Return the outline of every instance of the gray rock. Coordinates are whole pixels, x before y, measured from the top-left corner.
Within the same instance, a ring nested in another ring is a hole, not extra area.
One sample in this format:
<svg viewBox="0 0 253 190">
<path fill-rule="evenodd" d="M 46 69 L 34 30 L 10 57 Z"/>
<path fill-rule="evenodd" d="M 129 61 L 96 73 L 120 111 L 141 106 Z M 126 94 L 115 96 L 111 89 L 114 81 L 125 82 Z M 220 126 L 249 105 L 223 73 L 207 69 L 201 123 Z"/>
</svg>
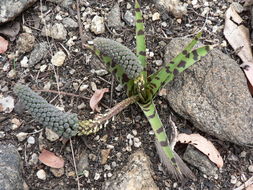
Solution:
<svg viewBox="0 0 253 190">
<path fill-rule="evenodd" d="M 41 34 L 44 36 L 48 36 L 58 40 L 66 40 L 67 35 L 67 31 L 63 25 L 62 23 L 56 23 L 53 25 L 49 24 L 49 25 L 43 27 L 42 30 Z"/>
<path fill-rule="evenodd" d="M 47 1 L 58 4 L 63 7 L 68 8 L 69 6 L 73 4 L 73 0 L 47 0 Z"/>
<path fill-rule="evenodd" d="M 47 42 L 43 42 L 41 43 L 36 45 L 34 49 L 31 53 L 28 64 L 30 65 L 28 66 L 32 66 L 38 63 L 45 57 L 46 57 L 46 56 L 48 52 L 48 47 Z"/>
<path fill-rule="evenodd" d="M 252 145 L 253 133 L 253 101 L 248 89 L 246 79 L 242 71 L 236 62 L 227 55 L 223 53 L 218 49 L 214 49 L 198 63 L 192 66 L 184 72 L 175 77 L 176 78 L 166 86 L 168 99 L 172 108 L 179 114 L 193 123 L 195 127 L 222 140 L 230 141 L 240 145 Z M 166 48 L 165 61 L 167 63 L 180 52 L 189 40 L 182 38 L 174 38 Z"/>
<path fill-rule="evenodd" d="M 65 27 L 68 28 L 77 28 L 78 27 L 78 23 L 71 18 L 67 17 L 68 18 L 64 18 L 62 22 Z"/>
<path fill-rule="evenodd" d="M 22 190 L 24 189 L 23 184 L 25 182 L 23 182 L 21 170 L 22 170 L 21 159 L 19 154 L 15 147 L 11 144 L 2 144 L 1 142 L 0 147 L 0 189 L 3 190 Z"/>
<path fill-rule="evenodd" d="M 143 151 L 138 151 L 136 152 L 130 156 L 128 164 L 118 173 L 113 176 L 110 180 L 106 181 L 104 185 L 103 186 L 103 190 L 117 190 L 121 189 L 128 190 L 157 190 L 159 189 L 154 182 L 153 178 L 152 177 L 153 172 L 150 167 L 150 161 Z"/>
<path fill-rule="evenodd" d="M 127 10 L 124 15 L 124 19 L 127 23 L 128 25 L 133 26 L 135 25 L 135 18 L 131 11 Z"/>
<path fill-rule="evenodd" d="M 188 145 L 188 146 L 183 156 L 183 159 L 189 163 L 194 166 L 198 169 L 205 174 L 209 176 L 213 176 L 217 175 L 218 168 L 217 168 L 215 164 L 210 161 L 207 156 L 202 153 L 191 145 Z"/>
<path fill-rule="evenodd" d="M 123 26 L 123 23 L 121 21 L 120 8 L 118 3 L 116 3 L 109 13 L 107 17 L 107 24 L 110 28 L 111 27 L 119 28 Z"/>
<path fill-rule="evenodd" d="M 77 167 L 78 174 L 79 173 L 83 173 L 85 169 L 87 169 L 89 165 L 88 156 L 87 152 L 86 151 L 82 151 L 82 152 L 78 160 Z"/>
<path fill-rule="evenodd" d="M 96 34 L 101 34 L 105 32 L 104 18 L 96 15 L 92 20 L 91 24 L 91 28 L 90 28 L 92 32 L 94 32 Z"/>
<path fill-rule="evenodd" d="M 0 24 L 2 24 L 14 19 L 16 17 L 23 11 L 34 4 L 37 0 L 1 0 L 0 3 Z"/>
</svg>

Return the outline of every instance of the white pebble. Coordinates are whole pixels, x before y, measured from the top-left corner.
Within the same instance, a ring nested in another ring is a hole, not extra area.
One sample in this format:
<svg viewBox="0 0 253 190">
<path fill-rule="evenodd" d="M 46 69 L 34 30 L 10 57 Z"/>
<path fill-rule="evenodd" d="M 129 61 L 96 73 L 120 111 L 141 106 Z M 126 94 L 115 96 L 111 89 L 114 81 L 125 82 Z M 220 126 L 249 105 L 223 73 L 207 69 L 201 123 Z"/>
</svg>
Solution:
<svg viewBox="0 0 253 190">
<path fill-rule="evenodd" d="M 232 184 L 236 184 L 237 180 L 237 178 L 233 175 L 231 175 L 230 183 Z"/>
<path fill-rule="evenodd" d="M 132 130 L 133 135 L 136 136 L 137 134 L 137 130 L 133 129 L 135 130 Z"/>
<path fill-rule="evenodd" d="M 45 65 L 41 65 L 40 68 L 40 72 L 44 72 L 46 70 L 47 66 L 48 65 L 43 64 Z"/>
<path fill-rule="evenodd" d="M 64 52 L 63 51 L 59 51 L 55 53 L 51 60 L 51 63 L 56 66 L 62 66 L 66 58 L 66 56 Z"/>
<path fill-rule="evenodd" d="M 36 174 L 38 178 L 42 180 L 46 180 L 46 173 L 43 169 L 39 169 L 41 170 L 38 170 Z"/>
<path fill-rule="evenodd" d="M 0 131 L 0 139 L 4 138 L 5 136 L 5 135 L 4 131 Z"/>
<path fill-rule="evenodd" d="M 28 64 L 28 60 L 27 56 L 24 56 L 22 60 L 20 61 L 21 67 L 26 68 L 30 67 L 29 66 Z"/>
<path fill-rule="evenodd" d="M 57 134 L 53 131 L 47 128 L 46 127 L 45 133 L 46 137 L 49 141 L 53 142 L 59 139 L 59 135 Z"/>
<path fill-rule="evenodd" d="M 89 85 L 85 84 L 82 84 L 79 89 L 81 92 L 87 89 L 88 89 Z"/>
<path fill-rule="evenodd" d="M 16 73 L 15 69 L 12 69 L 12 70 L 8 72 L 7 77 L 11 79 L 15 77 L 16 75 Z"/>
<path fill-rule="evenodd" d="M 95 33 L 96 34 L 101 34 L 105 32 L 104 18 L 96 15 L 92 20 L 91 25 L 91 31 Z"/>
<path fill-rule="evenodd" d="M 16 135 L 16 136 L 19 142 L 23 141 L 24 140 L 25 140 L 28 134 L 29 133 L 21 132 Z"/>
<path fill-rule="evenodd" d="M 160 19 L 160 14 L 157 12 L 155 12 L 152 16 L 152 20 L 155 21 Z"/>
<path fill-rule="evenodd" d="M 252 173 L 253 173 L 253 165 L 251 165 L 248 167 L 248 171 Z"/>
<path fill-rule="evenodd" d="M 134 147 L 139 148 L 141 145 L 142 144 L 140 140 L 138 140 L 140 139 L 135 137 L 134 140 Z"/>
<path fill-rule="evenodd" d="M 100 174 L 99 173 L 95 173 L 94 180 L 98 180 L 100 178 Z"/>
<path fill-rule="evenodd" d="M 109 172 L 107 175 L 109 178 L 112 177 L 112 173 Z"/>
<path fill-rule="evenodd" d="M 83 173 L 86 178 L 90 177 L 89 176 L 89 171 L 88 170 L 84 170 Z"/>
<path fill-rule="evenodd" d="M 35 144 L 35 138 L 33 136 L 30 136 L 30 138 L 29 136 L 27 140 L 28 144 Z"/>
</svg>

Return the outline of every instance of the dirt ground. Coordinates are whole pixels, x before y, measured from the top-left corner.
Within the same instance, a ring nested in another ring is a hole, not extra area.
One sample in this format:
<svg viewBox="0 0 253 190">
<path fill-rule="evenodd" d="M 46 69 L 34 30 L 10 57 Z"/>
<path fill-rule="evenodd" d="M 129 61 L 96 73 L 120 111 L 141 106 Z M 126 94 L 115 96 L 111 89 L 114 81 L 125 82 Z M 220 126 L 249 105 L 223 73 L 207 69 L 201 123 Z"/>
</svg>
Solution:
<svg viewBox="0 0 253 190">
<path fill-rule="evenodd" d="M 164 123 L 168 123 L 168 114 L 172 114 L 173 119 L 181 130 L 190 130 L 201 134 L 209 138 L 218 148 L 225 162 L 222 173 L 215 177 L 209 177 L 203 174 L 195 168 L 189 166 L 197 177 L 197 181 L 186 180 L 182 182 L 177 182 L 160 169 L 159 159 L 156 153 L 153 136 L 149 134 L 151 129 L 137 105 L 132 105 L 121 113 L 108 123 L 107 128 L 100 131 L 95 135 L 72 138 L 75 159 L 78 159 L 84 150 L 89 156 L 89 176 L 80 175 L 80 185 L 85 189 L 101 189 L 108 173 L 101 162 L 101 150 L 108 149 L 108 145 L 115 146 L 111 151 L 107 161 L 109 165 L 116 161 L 116 166 L 109 171 L 113 174 L 127 164 L 128 156 L 138 148 L 134 148 L 130 152 L 126 150 L 127 136 L 135 130 L 142 143 L 141 147 L 150 158 L 154 172 L 154 181 L 160 189 L 187 189 L 207 190 L 222 189 L 226 190 L 234 188 L 252 176 L 247 167 L 253 163 L 253 149 L 249 147 L 243 147 L 227 142 L 223 142 L 197 130 L 188 122 L 181 118 L 169 108 L 168 100 L 158 96 L 155 101 L 161 117 Z M 41 65 L 50 63 L 51 56 L 48 56 L 37 65 L 28 69 L 20 66 L 20 61 L 23 55 L 10 62 L 10 67 L 17 71 L 15 78 L 7 78 L 7 72 L 2 71 L 3 64 L 0 64 L 0 84 L 9 88 L 4 94 L 15 96 L 12 90 L 14 84 L 22 78 L 32 89 L 41 89 L 50 81 L 51 90 L 57 90 L 57 83 L 60 84 L 60 91 L 84 96 L 90 98 L 93 93 L 90 83 L 95 83 L 98 89 L 105 88 L 114 89 L 106 94 L 102 101 L 102 112 L 127 97 L 123 91 L 114 90 L 118 83 L 113 81 L 111 74 L 100 76 L 91 72 L 92 69 L 96 70 L 104 68 L 98 59 L 90 52 L 81 48 L 81 43 L 78 29 L 67 29 L 70 36 L 78 36 L 73 47 L 67 47 L 64 42 L 41 36 L 41 30 L 44 23 L 40 21 L 41 11 L 50 18 L 47 23 L 59 22 L 54 17 L 60 13 L 68 13 L 68 17 L 77 21 L 75 5 L 68 9 L 61 7 L 49 2 L 42 1 L 42 5 L 38 2 L 22 14 L 18 19 L 21 24 L 31 28 L 37 42 L 48 41 L 50 46 L 51 55 L 58 50 L 64 50 L 68 55 L 63 66 L 40 72 Z M 19 114 L 12 112 L 11 114 L 0 116 L 0 122 L 1 130 L 7 134 L 1 141 L 10 142 L 16 145 L 23 160 L 24 171 L 23 176 L 30 189 L 77 189 L 77 182 L 73 172 L 75 171 L 70 144 L 63 145 L 61 141 L 50 142 L 45 139 L 40 143 L 39 135 L 45 136 L 44 131 L 40 131 L 40 125 L 33 120 L 26 112 Z M 147 16 L 145 20 L 147 39 L 147 49 L 155 54 L 148 57 L 149 65 L 148 69 L 151 73 L 160 67 L 155 64 L 155 60 L 163 60 L 164 44 L 168 43 L 173 37 L 187 36 L 191 37 L 195 33 L 203 28 L 204 36 L 201 41 L 205 44 L 224 43 L 224 37 L 222 33 L 222 27 L 224 23 L 224 13 L 230 4 L 226 1 L 209 1 L 209 14 L 202 16 L 206 1 L 199 1 L 199 8 L 194 8 L 190 1 L 183 1 L 188 4 L 188 14 L 181 19 L 177 19 L 165 10 L 158 9 L 152 1 L 141 1 L 142 12 Z M 88 99 L 44 92 L 40 94 L 54 105 L 64 106 L 66 110 L 76 113 L 83 118 L 93 118 L 95 114 L 91 112 Z M 50 172 L 50 168 L 39 162 L 35 166 L 28 163 L 33 152 L 39 154 L 41 145 L 63 157 L 65 161 L 65 167 L 64 176 L 56 177 Z M 113 30 L 108 27 L 101 36 L 112 39 L 121 39 L 125 45 L 134 50 L 135 28 L 126 24 L 121 29 Z M 93 12 L 104 17 L 117 1 L 111 0 L 87 0 L 89 6 Z M 19 142 L 15 135 L 20 132 L 26 132 L 30 134 L 36 139 L 36 143 L 31 145 L 27 141 Z M 239 61 L 230 46 L 217 46 L 224 52 Z M 131 4 L 130 12 L 134 10 L 132 1 L 122 1 L 120 5 L 122 16 L 127 9 L 127 3 Z M 11 129 L 11 122 L 12 118 L 18 118 L 23 124 L 16 130 Z M 36 173 L 40 169 L 45 169 L 48 178 L 44 181 L 37 178 Z M 88 89 L 82 92 L 74 89 L 73 83 L 89 85 Z M 13 41 L 3 58 L 17 50 L 16 41 Z M 152 22 L 152 15 L 156 12 L 160 12 L 160 19 Z M 249 12 L 244 12 L 242 16 L 246 22 L 250 24 Z M 87 30 L 87 35 L 94 39 L 97 35 Z M 184 151 L 185 146 L 178 146 L 179 153 Z M 231 176 L 236 176 L 237 183 L 231 182 Z M 84 102 L 84 108 L 78 110 L 78 106 Z M 94 179 L 96 173 L 100 173 L 100 179 Z M 87 8 L 87 3 L 81 3 L 82 6 Z M 91 14 L 87 16 L 91 19 L 95 16 Z M 87 10 L 81 9 L 81 14 Z"/>
</svg>

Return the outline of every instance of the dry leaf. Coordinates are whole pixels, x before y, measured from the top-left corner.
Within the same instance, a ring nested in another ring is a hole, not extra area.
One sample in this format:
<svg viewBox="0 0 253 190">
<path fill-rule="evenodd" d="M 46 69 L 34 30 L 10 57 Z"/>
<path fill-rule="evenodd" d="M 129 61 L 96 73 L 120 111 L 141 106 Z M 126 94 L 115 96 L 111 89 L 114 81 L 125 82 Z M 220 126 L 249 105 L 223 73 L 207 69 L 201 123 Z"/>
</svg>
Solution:
<svg viewBox="0 0 253 190">
<path fill-rule="evenodd" d="M 8 113 L 12 112 L 12 111 L 14 107 L 14 101 L 13 97 L 9 96 L 5 97 L 1 97 L 1 94 L 0 97 L 0 112 L 3 112 Z"/>
<path fill-rule="evenodd" d="M 61 158 L 57 156 L 53 153 L 44 149 L 43 149 L 40 155 L 39 156 L 39 160 L 44 164 L 50 167 L 55 168 L 60 168 L 64 167 L 64 160 Z"/>
<path fill-rule="evenodd" d="M 247 190 L 253 190 L 253 184 L 249 185 L 246 189 Z"/>
<path fill-rule="evenodd" d="M 99 109 L 98 104 L 103 97 L 103 96 L 105 92 L 109 92 L 109 89 L 108 88 L 105 88 L 101 89 L 97 89 L 93 95 L 92 96 L 90 100 L 90 106 L 93 111 L 101 112 L 100 111 L 100 107 Z"/>
<path fill-rule="evenodd" d="M 8 45 L 8 41 L 4 39 L 4 38 L 0 36 L 0 54 L 5 53 L 6 49 L 7 51 Z"/>
<path fill-rule="evenodd" d="M 209 159 L 213 162 L 220 168 L 223 166 L 223 160 L 220 154 L 217 149 L 216 149 L 212 143 L 202 136 L 198 134 L 190 134 L 190 135 L 183 133 L 182 133 L 178 135 L 177 140 L 181 143 L 185 143 L 193 145 L 195 147 L 209 157 Z"/>
<path fill-rule="evenodd" d="M 238 15 L 234 8 L 230 6 L 226 12 L 225 15 L 225 25 L 224 30 L 223 32 L 230 45 L 232 46 L 235 51 L 238 51 L 238 55 L 244 63 L 241 66 L 243 69 L 251 85 L 253 85 L 253 58 L 251 48 L 251 44 L 250 40 L 249 29 L 245 27 L 242 23 L 243 22 L 242 18 Z"/>
</svg>

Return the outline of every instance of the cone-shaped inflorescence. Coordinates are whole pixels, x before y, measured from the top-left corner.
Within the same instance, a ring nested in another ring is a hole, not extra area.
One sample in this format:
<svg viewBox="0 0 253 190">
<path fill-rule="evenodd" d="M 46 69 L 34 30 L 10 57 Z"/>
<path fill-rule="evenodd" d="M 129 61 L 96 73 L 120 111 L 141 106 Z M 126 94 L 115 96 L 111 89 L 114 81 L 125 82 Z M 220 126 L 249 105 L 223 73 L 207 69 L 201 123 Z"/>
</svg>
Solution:
<svg viewBox="0 0 253 190">
<path fill-rule="evenodd" d="M 129 49 L 125 46 L 117 42 L 110 39 L 108 39 L 99 37 L 93 40 L 93 41 L 96 48 L 101 51 L 102 54 L 108 56 L 112 59 L 113 63 L 121 65 L 130 80 L 135 78 L 138 77 L 143 70 L 143 68 L 141 64 L 135 54 Z"/>
<path fill-rule="evenodd" d="M 78 127 L 79 127 L 77 115 L 75 114 L 63 112 L 61 111 L 51 104 L 50 104 L 43 98 L 34 92 L 28 87 L 24 85 L 19 84 L 15 84 L 14 90 L 15 94 L 19 97 L 20 101 L 24 104 L 26 108 L 32 116 L 35 119 L 45 127 L 51 129 L 59 135 L 65 137 L 65 138 L 69 138 L 76 135 L 78 132 Z"/>
</svg>

